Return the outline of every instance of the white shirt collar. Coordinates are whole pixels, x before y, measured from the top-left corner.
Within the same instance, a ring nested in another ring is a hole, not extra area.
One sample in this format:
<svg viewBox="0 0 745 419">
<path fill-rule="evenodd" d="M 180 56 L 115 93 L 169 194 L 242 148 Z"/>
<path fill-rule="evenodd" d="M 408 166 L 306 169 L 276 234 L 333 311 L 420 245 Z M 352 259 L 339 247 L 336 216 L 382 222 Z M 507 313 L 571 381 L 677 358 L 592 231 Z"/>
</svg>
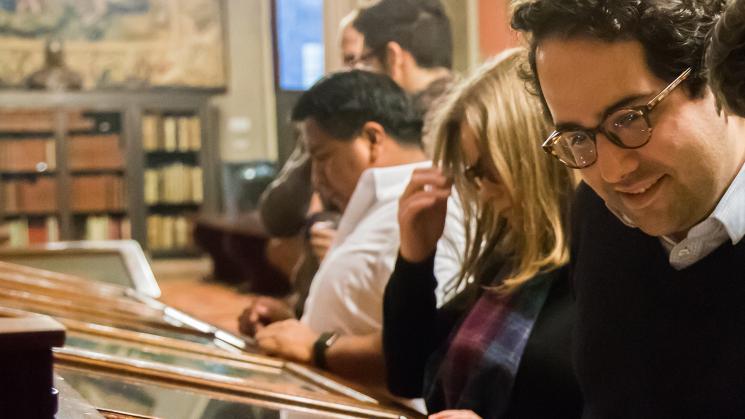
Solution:
<svg viewBox="0 0 745 419">
<path fill-rule="evenodd" d="M 745 163 L 717 205 L 710 217 L 717 219 L 724 227 L 733 245 L 737 244 L 745 235 Z"/>
<path fill-rule="evenodd" d="M 412 173 L 416 169 L 422 167 L 429 167 L 433 164 L 429 161 L 422 161 L 414 163 L 387 167 L 369 169 L 365 171 L 360 179 L 361 184 L 364 177 L 371 177 L 375 194 L 377 201 L 385 201 L 399 198 L 409 181 Z"/>
<path fill-rule="evenodd" d="M 671 265 L 677 269 L 683 269 L 699 261 L 720 246 L 729 238 L 733 245 L 738 243 L 745 235 L 745 164 L 744 164 L 718 203 L 711 215 L 690 229 L 685 239 L 677 243 L 668 237 L 659 237 L 661 243 L 669 255 Z M 626 225 L 633 228 L 637 228 L 627 217 L 612 208 L 607 208 Z"/>
<path fill-rule="evenodd" d="M 406 188 L 414 170 L 421 167 L 429 167 L 433 164 L 428 160 L 414 163 L 385 167 L 368 169 L 363 172 L 359 179 L 347 206 L 342 214 L 334 243 L 340 242 L 353 231 L 357 223 L 375 206 L 387 202 L 398 199 Z"/>
</svg>

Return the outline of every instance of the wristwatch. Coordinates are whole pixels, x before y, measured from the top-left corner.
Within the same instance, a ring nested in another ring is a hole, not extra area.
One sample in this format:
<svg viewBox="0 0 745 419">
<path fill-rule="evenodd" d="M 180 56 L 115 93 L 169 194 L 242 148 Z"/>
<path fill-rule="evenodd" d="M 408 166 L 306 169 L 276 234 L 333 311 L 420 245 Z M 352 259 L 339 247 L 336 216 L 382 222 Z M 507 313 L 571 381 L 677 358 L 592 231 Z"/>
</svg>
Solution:
<svg viewBox="0 0 745 419">
<path fill-rule="evenodd" d="M 318 338 L 313 345 L 313 364 L 317 367 L 321 369 L 327 369 L 326 358 L 326 352 L 329 347 L 337 340 L 339 336 L 339 332 L 324 332 Z"/>
</svg>

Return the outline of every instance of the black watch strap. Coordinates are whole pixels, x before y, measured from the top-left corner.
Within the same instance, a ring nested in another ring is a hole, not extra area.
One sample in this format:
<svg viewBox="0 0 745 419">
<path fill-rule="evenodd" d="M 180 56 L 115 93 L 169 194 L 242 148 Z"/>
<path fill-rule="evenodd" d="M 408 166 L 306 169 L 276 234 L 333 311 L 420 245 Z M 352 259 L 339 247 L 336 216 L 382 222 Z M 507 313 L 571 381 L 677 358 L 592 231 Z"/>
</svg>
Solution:
<svg viewBox="0 0 745 419">
<path fill-rule="evenodd" d="M 323 369 L 327 369 L 326 356 L 326 352 L 329 347 L 338 339 L 339 335 L 337 332 L 323 332 L 315 342 L 313 346 L 313 364 L 317 367 Z"/>
</svg>

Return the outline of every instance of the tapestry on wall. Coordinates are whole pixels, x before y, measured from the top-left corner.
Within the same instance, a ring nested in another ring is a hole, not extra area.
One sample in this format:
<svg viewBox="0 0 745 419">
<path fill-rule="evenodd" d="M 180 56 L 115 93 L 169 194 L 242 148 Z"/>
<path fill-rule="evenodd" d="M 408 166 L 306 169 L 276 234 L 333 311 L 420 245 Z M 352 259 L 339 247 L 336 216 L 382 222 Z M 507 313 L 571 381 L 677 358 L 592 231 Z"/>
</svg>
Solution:
<svg viewBox="0 0 745 419">
<path fill-rule="evenodd" d="M 0 86 L 22 86 L 25 78 L 44 65 L 44 50 L 47 40 L 57 38 L 63 42 L 66 66 L 83 77 L 83 88 L 112 87 L 184 86 L 201 87 L 224 87 L 226 80 L 222 3 L 218 0 L 0 0 Z"/>
</svg>

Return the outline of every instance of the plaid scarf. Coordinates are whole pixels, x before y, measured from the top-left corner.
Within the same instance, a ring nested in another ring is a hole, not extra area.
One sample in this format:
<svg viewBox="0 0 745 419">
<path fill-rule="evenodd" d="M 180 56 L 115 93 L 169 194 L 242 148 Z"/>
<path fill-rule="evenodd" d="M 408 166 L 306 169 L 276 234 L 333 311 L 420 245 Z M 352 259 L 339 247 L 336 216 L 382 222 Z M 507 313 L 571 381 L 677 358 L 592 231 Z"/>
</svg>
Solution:
<svg viewBox="0 0 745 419">
<path fill-rule="evenodd" d="M 545 301 L 552 284 L 551 275 L 539 275 L 517 289 L 507 294 L 499 294 L 487 290 L 477 301 L 453 335 L 439 369 L 437 379 L 447 408 L 470 409 L 484 417 L 500 417 L 509 404 L 513 386 L 522 355 L 536 319 Z"/>
</svg>

